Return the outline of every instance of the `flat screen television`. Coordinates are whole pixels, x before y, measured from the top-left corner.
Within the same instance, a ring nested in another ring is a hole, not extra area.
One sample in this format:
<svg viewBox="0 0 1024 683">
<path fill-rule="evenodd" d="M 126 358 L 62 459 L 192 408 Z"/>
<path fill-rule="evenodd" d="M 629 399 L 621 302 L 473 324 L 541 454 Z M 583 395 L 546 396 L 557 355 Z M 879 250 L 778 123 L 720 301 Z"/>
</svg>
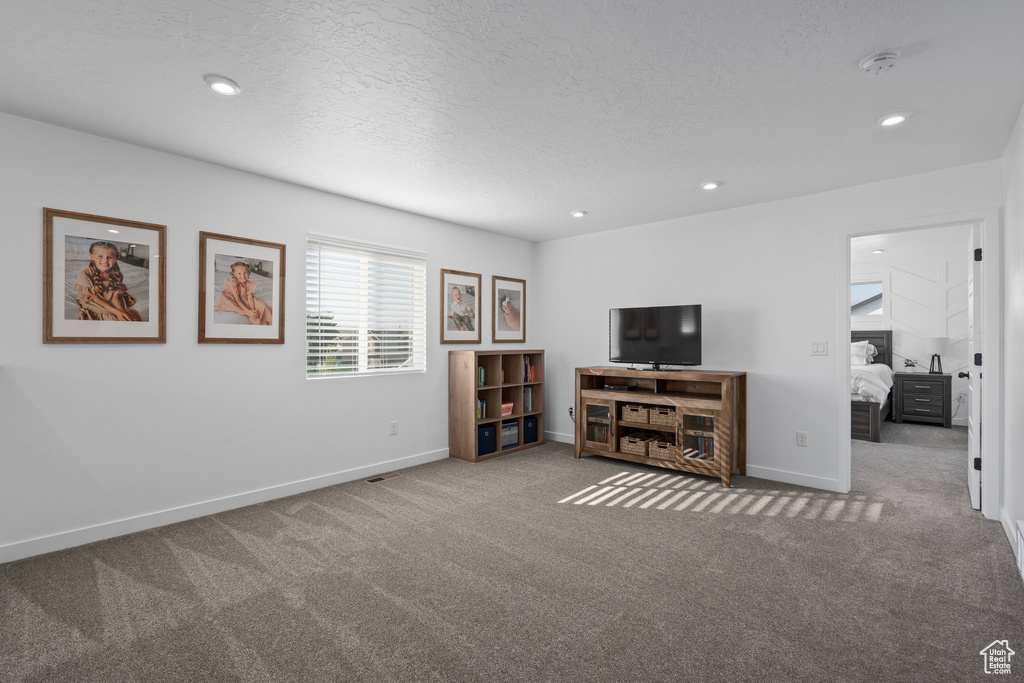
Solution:
<svg viewBox="0 0 1024 683">
<path fill-rule="evenodd" d="M 692 366 L 701 365 L 702 333 L 700 304 L 668 306 L 623 308 L 610 309 L 609 328 L 610 332 L 609 351 L 609 362 L 637 364 L 652 364 L 656 370 L 663 365 Z"/>
</svg>

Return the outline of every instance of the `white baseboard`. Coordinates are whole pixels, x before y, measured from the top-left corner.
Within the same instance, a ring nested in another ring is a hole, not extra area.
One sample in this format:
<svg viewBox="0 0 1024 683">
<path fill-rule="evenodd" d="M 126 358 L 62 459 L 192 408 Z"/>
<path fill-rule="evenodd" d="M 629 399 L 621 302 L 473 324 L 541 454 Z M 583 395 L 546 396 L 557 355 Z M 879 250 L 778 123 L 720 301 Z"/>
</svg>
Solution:
<svg viewBox="0 0 1024 683">
<path fill-rule="evenodd" d="M 747 464 L 746 469 L 746 475 L 752 477 L 813 488 L 842 493 L 848 493 L 849 489 L 843 490 L 838 479 L 831 479 L 776 469 L 757 466 Z"/>
<path fill-rule="evenodd" d="M 575 444 L 575 436 L 572 434 L 569 435 L 547 431 L 545 433 L 545 437 L 547 441 L 553 441 L 562 443 Z"/>
<path fill-rule="evenodd" d="M 222 512 L 380 474 L 448 458 L 448 452 L 448 448 L 374 464 L 207 501 L 81 528 L 0 546 L 0 564 L 55 551 Z"/>
<path fill-rule="evenodd" d="M 1014 552 L 1015 558 L 1017 553 L 1015 530 L 1015 522 L 1009 518 L 1004 507 L 1000 512 L 999 520 Z"/>
</svg>

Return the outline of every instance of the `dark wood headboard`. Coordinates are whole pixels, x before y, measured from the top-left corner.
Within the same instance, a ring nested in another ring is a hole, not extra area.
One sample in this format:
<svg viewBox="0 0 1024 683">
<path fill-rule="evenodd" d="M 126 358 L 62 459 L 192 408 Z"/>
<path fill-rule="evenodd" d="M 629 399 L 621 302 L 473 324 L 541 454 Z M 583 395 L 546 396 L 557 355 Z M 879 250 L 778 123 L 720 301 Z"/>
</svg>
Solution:
<svg viewBox="0 0 1024 683">
<path fill-rule="evenodd" d="M 851 331 L 851 342 L 855 342 L 867 340 L 871 344 L 876 347 L 878 354 L 875 359 L 875 362 L 883 362 L 891 368 L 897 370 L 893 366 L 892 330 L 862 330 L 860 331 Z"/>
</svg>

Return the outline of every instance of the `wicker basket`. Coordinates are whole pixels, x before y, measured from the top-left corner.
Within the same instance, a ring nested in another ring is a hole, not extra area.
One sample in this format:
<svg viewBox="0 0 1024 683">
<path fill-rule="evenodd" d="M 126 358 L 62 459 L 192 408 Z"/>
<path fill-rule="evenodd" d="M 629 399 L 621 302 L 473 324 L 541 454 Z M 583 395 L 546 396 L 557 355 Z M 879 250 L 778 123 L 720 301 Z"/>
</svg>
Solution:
<svg viewBox="0 0 1024 683">
<path fill-rule="evenodd" d="M 676 424 L 676 410 L 672 407 L 667 407 L 660 406 L 656 407 L 651 407 L 649 413 L 649 424 L 666 425 L 670 426 Z"/>
<path fill-rule="evenodd" d="M 626 422 L 641 423 L 645 424 L 648 423 L 648 410 L 645 406 L 627 404 L 622 407 L 621 412 L 621 419 Z"/>
<path fill-rule="evenodd" d="M 675 460 L 676 448 L 672 440 L 662 437 L 657 437 L 648 443 L 648 455 L 652 458 L 664 460 Z"/>
<path fill-rule="evenodd" d="M 638 432 L 620 438 L 620 451 L 636 455 L 644 456 L 648 456 L 648 444 L 652 441 L 659 438 L 642 432 Z"/>
</svg>

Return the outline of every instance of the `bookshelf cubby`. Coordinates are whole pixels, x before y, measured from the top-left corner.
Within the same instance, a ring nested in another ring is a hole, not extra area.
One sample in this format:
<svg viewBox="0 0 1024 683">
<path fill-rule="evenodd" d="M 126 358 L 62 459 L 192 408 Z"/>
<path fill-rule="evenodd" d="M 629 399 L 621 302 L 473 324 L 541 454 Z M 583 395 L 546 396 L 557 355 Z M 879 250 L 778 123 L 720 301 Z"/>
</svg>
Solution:
<svg viewBox="0 0 1024 683">
<path fill-rule="evenodd" d="M 449 457 L 476 462 L 544 444 L 544 350 L 493 351 L 454 350 L 449 352 Z M 514 445 L 504 443 L 513 427 L 516 434 Z M 511 404 L 511 412 L 503 415 L 502 404 Z"/>
<path fill-rule="evenodd" d="M 730 487 L 732 472 L 746 474 L 746 373 L 691 370 L 667 371 L 641 370 L 607 367 L 576 368 L 575 413 L 576 417 L 575 457 L 588 453 L 720 478 L 724 487 Z"/>
</svg>

